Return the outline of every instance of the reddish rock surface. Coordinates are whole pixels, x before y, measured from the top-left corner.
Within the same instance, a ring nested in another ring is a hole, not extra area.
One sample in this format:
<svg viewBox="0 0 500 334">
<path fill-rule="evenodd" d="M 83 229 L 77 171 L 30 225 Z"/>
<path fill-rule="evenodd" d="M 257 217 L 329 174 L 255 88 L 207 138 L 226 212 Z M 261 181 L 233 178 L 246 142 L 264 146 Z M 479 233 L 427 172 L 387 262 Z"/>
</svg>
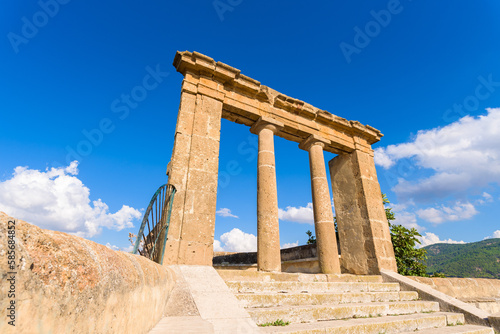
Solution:
<svg viewBox="0 0 500 334">
<path fill-rule="evenodd" d="M 119 251 L 115 251 L 89 240 L 59 232 L 44 230 L 0 212 L 0 274 L 2 279 L 0 289 L 1 293 L 0 308 L 6 310 L 11 300 L 15 300 L 15 328 L 9 325 L 3 315 L 0 324 L 0 333 L 145 333 L 161 319 L 169 296 L 175 281 L 175 276 L 170 269 L 159 265 L 143 257 Z M 6 279 L 12 275 L 8 263 L 8 220 L 15 221 L 15 273 L 15 298 L 7 298 L 12 285 Z"/>
</svg>

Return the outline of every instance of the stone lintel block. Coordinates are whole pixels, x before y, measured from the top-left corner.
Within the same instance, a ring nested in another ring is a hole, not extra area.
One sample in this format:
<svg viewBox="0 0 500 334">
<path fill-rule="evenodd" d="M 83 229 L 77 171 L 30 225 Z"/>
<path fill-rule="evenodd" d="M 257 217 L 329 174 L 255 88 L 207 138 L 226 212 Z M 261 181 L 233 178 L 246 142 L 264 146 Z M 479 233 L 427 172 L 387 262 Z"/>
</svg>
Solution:
<svg viewBox="0 0 500 334">
<path fill-rule="evenodd" d="M 240 74 L 240 70 L 226 64 L 219 61 L 216 64 L 216 66 L 214 76 L 217 78 L 222 80 L 223 82 L 235 80 Z"/>
<path fill-rule="evenodd" d="M 211 75 L 215 69 L 215 61 L 211 58 L 195 51 L 192 54 L 192 59 L 193 57 L 198 68 L 200 73 L 206 73 Z"/>
<path fill-rule="evenodd" d="M 369 145 L 379 141 L 382 135 L 378 130 L 370 126 L 366 126 L 356 121 L 349 121 L 317 108 L 297 99 L 287 96 L 260 84 L 260 82 L 244 75 L 239 70 L 221 62 L 216 62 L 211 58 L 200 53 L 184 51 L 177 53 L 174 59 L 174 65 L 178 71 L 182 73 L 189 82 L 196 84 L 200 80 L 195 77 L 205 75 L 206 79 L 210 79 L 218 83 L 228 84 L 211 91 L 204 86 L 202 94 L 206 94 L 223 102 L 223 96 L 231 92 L 240 97 L 249 99 L 238 107 L 240 112 L 244 112 L 253 107 L 263 110 L 271 110 L 273 115 L 277 114 L 271 109 L 279 109 L 285 111 L 290 119 L 297 115 L 300 119 L 296 121 L 294 125 L 304 124 L 304 121 L 319 122 L 321 126 L 343 132 L 352 137 L 356 135 L 365 139 Z M 187 84 L 183 88 L 185 92 L 192 93 L 196 92 L 194 86 Z M 235 96 L 232 100 L 240 100 Z M 203 89 L 198 85 L 198 90 Z M 325 137 L 332 140 L 334 138 Z"/>
<path fill-rule="evenodd" d="M 320 136 L 315 134 L 312 134 L 304 140 L 299 144 L 299 148 L 307 151 L 314 145 L 319 145 L 323 148 L 330 145 L 331 141 Z"/>
<path fill-rule="evenodd" d="M 224 101 L 225 95 L 224 93 L 219 90 L 209 87 L 200 83 L 198 85 L 198 93 L 204 95 L 205 95 L 219 101 Z"/>
<path fill-rule="evenodd" d="M 301 116 L 307 119 L 313 120 L 317 116 L 318 109 L 309 104 L 306 103 L 300 100 L 289 97 L 283 94 L 278 94 L 274 100 L 273 106 L 276 108 L 285 110 L 292 114 Z"/>
<path fill-rule="evenodd" d="M 215 90 L 219 90 L 220 83 L 217 81 L 213 80 L 212 76 L 209 76 L 204 74 L 200 74 L 198 85 L 203 85 L 211 89 Z"/>
<path fill-rule="evenodd" d="M 196 85 L 186 80 L 183 80 L 181 92 L 183 93 L 196 94 L 198 90 Z"/>
<path fill-rule="evenodd" d="M 352 130 L 352 134 L 364 138 L 370 145 L 375 143 L 379 141 L 383 135 L 382 134 L 381 132 L 374 128 L 370 126 L 369 128 L 366 126 L 357 121 L 350 121 L 349 123 L 351 124 Z"/>
<path fill-rule="evenodd" d="M 193 71 L 196 67 L 196 64 L 194 59 L 192 59 L 192 53 L 188 51 L 182 51 L 184 52 L 177 51 L 175 56 L 174 58 L 173 65 L 176 69 L 176 70 L 186 76 L 186 72 L 189 70 Z"/>
<path fill-rule="evenodd" d="M 268 116 L 262 116 L 250 127 L 250 132 L 254 134 L 258 134 L 261 130 L 266 128 L 272 130 L 274 134 L 278 133 L 284 126 L 284 123 L 281 122 L 275 119 Z"/>
<path fill-rule="evenodd" d="M 318 109 L 316 113 L 316 120 L 317 120 L 324 123 L 329 123 L 333 121 L 335 116 L 329 112 L 324 110 Z"/>
<path fill-rule="evenodd" d="M 303 117 L 308 119 L 312 120 L 316 117 L 317 113 L 317 110 L 310 105 L 309 104 L 305 104 L 301 110 L 299 110 L 298 114 Z"/>
<path fill-rule="evenodd" d="M 260 90 L 260 82 L 256 80 L 242 74 L 239 74 L 239 75 L 234 82 L 236 87 L 237 87 L 252 94 L 257 94 Z"/>
</svg>

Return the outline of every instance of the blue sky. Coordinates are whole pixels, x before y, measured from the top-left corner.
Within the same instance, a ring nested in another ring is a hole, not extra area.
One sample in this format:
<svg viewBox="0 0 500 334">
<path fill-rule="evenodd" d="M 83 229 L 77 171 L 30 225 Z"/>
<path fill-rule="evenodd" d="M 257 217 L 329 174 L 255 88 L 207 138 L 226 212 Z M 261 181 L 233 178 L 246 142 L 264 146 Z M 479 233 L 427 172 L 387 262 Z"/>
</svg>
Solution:
<svg viewBox="0 0 500 334">
<path fill-rule="evenodd" d="M 128 232 L 137 233 L 141 214 L 158 186 L 166 182 L 165 170 L 171 154 L 182 76 L 171 66 L 176 50 L 198 51 L 234 67 L 274 89 L 342 117 L 376 127 L 386 135 L 374 146 L 380 185 L 393 204 L 399 223 L 419 228 L 426 244 L 440 241 L 471 242 L 500 236 L 500 144 L 500 74 L 500 3 L 493 1 L 408 1 L 278 2 L 241 0 L 158 2 L 53 0 L 24 2 L 5 0 L 0 5 L 0 164 L 0 210 L 45 228 L 75 233 L 123 249 L 128 247 Z M 216 227 L 217 247 L 228 250 L 247 250 L 254 247 L 256 230 L 256 137 L 244 126 L 222 120 L 220 172 Z M 281 210 L 280 235 L 282 244 L 304 244 L 311 226 L 311 193 L 307 153 L 298 149 L 298 144 L 275 138 L 279 206 Z M 146 94 L 127 106 L 123 101 L 148 78 Z M 326 162 L 334 156 L 325 153 Z"/>
</svg>

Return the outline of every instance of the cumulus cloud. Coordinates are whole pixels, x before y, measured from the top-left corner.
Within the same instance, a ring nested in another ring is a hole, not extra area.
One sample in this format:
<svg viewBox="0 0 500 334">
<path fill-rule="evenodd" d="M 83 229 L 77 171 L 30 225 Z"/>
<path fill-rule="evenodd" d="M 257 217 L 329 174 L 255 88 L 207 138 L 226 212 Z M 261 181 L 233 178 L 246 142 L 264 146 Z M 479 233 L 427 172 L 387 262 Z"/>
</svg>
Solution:
<svg viewBox="0 0 500 334">
<path fill-rule="evenodd" d="M 115 245 L 111 245 L 108 241 L 105 246 L 113 250 L 118 250 L 121 249 L 117 246 Z"/>
<path fill-rule="evenodd" d="M 440 239 L 436 234 L 428 232 L 426 232 L 423 236 L 419 238 L 421 243 L 420 245 L 417 245 L 419 248 L 439 243 L 458 244 L 464 244 L 467 242 L 461 241 L 457 241 L 450 239 L 444 240 L 440 240 Z"/>
<path fill-rule="evenodd" d="M 478 213 L 473 204 L 469 203 L 470 202 L 465 203 L 457 202 L 454 206 L 448 207 L 443 205 L 437 208 L 430 208 L 417 210 L 416 213 L 420 218 L 435 224 L 439 224 L 448 221 L 456 221 L 469 219 Z"/>
<path fill-rule="evenodd" d="M 114 213 L 109 212 L 109 206 L 100 199 L 90 202 L 90 190 L 77 178 L 78 172 L 78 162 L 74 161 L 67 167 L 53 168 L 42 171 L 19 166 L 15 168 L 12 178 L 0 183 L 0 210 L 14 217 L 25 220 L 42 228 L 66 232 L 85 237 L 91 237 L 99 234 L 103 227 L 117 231 L 133 227 L 133 221 L 141 217 L 141 212 L 124 204 L 121 209 Z"/>
<path fill-rule="evenodd" d="M 134 245 L 130 245 L 130 246 L 122 248 L 122 251 L 127 252 L 129 253 L 133 251 L 134 247 Z"/>
<path fill-rule="evenodd" d="M 295 207 L 289 206 L 284 210 L 279 208 L 279 219 L 281 220 L 300 223 L 308 224 L 313 225 L 314 223 L 314 219 L 312 203 L 308 203 L 306 207 Z"/>
<path fill-rule="evenodd" d="M 214 240 L 213 249 L 214 247 L 214 252 L 223 252 L 224 250 L 221 245 L 221 242 L 218 240 Z"/>
<path fill-rule="evenodd" d="M 297 240 L 296 242 L 290 243 L 286 243 L 281 246 L 281 249 L 291 248 L 293 247 L 297 247 L 299 245 L 299 241 Z"/>
<path fill-rule="evenodd" d="M 220 240 L 214 240 L 214 251 L 239 252 L 257 252 L 257 237 L 252 234 L 246 233 L 237 228 L 232 229 L 232 230 L 221 235 Z"/>
<path fill-rule="evenodd" d="M 217 211 L 216 210 L 216 214 L 220 216 L 225 217 L 240 218 L 237 216 L 232 214 L 230 209 L 226 208 L 222 208 Z"/>
<path fill-rule="evenodd" d="M 423 231 L 427 228 L 421 226 L 417 224 L 417 218 L 415 213 L 410 210 L 406 204 L 391 204 L 390 206 L 395 215 L 395 220 L 391 223 L 401 225 L 407 228 L 414 228 L 419 231 Z"/>
<path fill-rule="evenodd" d="M 375 153 L 374 158 L 375 164 L 383 167 L 387 169 L 395 165 L 396 161 L 396 159 L 392 158 L 391 157 L 386 151 L 388 150 L 384 148 L 376 148 L 374 152 Z M 395 145 L 392 145 L 388 147 L 391 147 Z"/>
<path fill-rule="evenodd" d="M 483 187 L 492 182 L 500 183 L 500 119 L 500 108 L 489 108 L 486 115 L 475 117 L 467 116 L 444 127 L 440 127 L 429 130 L 422 130 L 409 142 L 376 149 L 375 154 L 375 160 L 378 165 L 387 169 L 395 165 L 401 159 L 411 159 L 410 165 L 433 170 L 435 174 L 412 181 L 408 181 L 401 177 L 393 190 L 402 200 L 412 198 L 418 201 L 424 201 L 433 198 L 464 194 L 470 189 Z"/>
<path fill-rule="evenodd" d="M 493 196 L 488 193 L 484 192 L 483 191 L 482 198 L 477 200 L 476 202 L 481 205 L 486 203 L 490 203 L 494 201 Z"/>
<path fill-rule="evenodd" d="M 496 238 L 500 238 L 500 230 L 497 230 L 493 232 L 492 236 L 488 236 L 483 239 L 487 240 L 486 239 Z"/>
</svg>

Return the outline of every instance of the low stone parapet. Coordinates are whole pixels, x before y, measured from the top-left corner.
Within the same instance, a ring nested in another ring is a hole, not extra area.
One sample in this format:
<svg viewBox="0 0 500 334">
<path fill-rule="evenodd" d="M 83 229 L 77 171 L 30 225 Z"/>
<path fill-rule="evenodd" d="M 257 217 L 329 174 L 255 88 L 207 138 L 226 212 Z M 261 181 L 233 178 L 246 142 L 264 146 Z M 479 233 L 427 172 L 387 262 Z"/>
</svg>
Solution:
<svg viewBox="0 0 500 334">
<path fill-rule="evenodd" d="M 0 324 L 0 333 L 147 333 L 162 317 L 171 291 L 175 282 L 175 275 L 171 269 L 157 264 L 143 257 L 120 251 L 115 251 L 89 240 L 59 232 L 44 230 L 20 220 L 13 219 L 0 211 L 0 260 L 1 290 L 0 308 L 4 311 L 11 308 L 8 312 L 9 317 L 2 316 Z M 9 263 L 8 254 L 15 254 L 14 262 Z"/>
<path fill-rule="evenodd" d="M 417 277 L 411 276 L 410 278 L 415 281 L 431 286 L 432 288 L 476 307 L 491 314 L 500 312 L 500 280 L 495 279 L 475 278 L 435 278 Z"/>
<path fill-rule="evenodd" d="M 489 317 L 489 321 L 492 327 L 498 332 L 500 332 L 500 312 L 497 313 Z"/>
</svg>

